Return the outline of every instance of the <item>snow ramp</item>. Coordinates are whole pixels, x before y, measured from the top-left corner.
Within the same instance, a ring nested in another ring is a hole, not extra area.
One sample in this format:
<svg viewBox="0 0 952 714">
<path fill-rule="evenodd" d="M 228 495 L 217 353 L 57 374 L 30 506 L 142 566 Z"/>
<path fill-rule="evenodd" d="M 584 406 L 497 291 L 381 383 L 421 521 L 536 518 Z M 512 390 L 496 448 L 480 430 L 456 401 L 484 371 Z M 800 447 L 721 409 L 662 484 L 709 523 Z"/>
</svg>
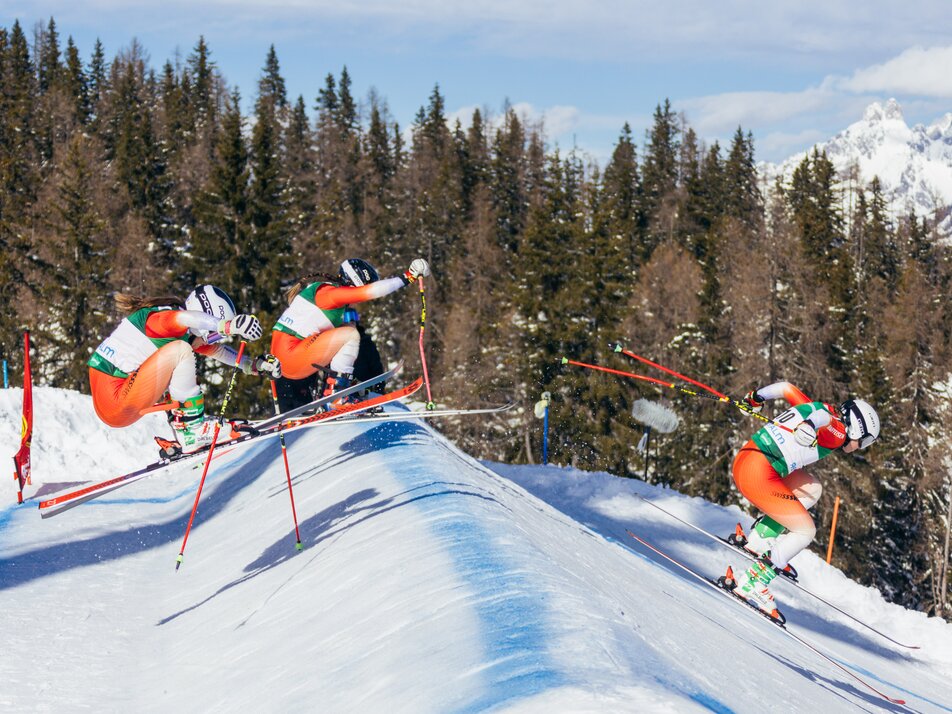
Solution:
<svg viewBox="0 0 952 714">
<path fill-rule="evenodd" d="M 7 655 L 0 662 L 0 707 L 18 711 L 62 711 L 96 707 L 99 711 L 513 712 L 763 712 L 765 696 L 774 710 L 890 710 L 883 702 L 743 607 L 684 577 L 623 535 L 626 525 L 697 558 L 724 557 L 675 525 L 637 511 L 589 516 L 565 502 L 554 505 L 463 453 L 422 421 L 324 426 L 289 435 L 287 447 L 304 550 L 297 553 L 280 444 L 274 439 L 215 460 L 179 572 L 174 567 L 201 470 L 181 465 L 43 522 L 30 506 L 4 508 L 0 517 L 0 625 Z M 803 632 L 889 693 L 914 702 L 916 711 L 951 711 L 947 665 L 895 649 L 814 613 L 811 604 L 794 600 L 786 609 L 791 622 L 805 621 Z M 65 465 L 57 481 L 67 483 L 92 478 Z M 559 470 L 538 469 L 539 479 L 565 477 Z M 76 431 L 100 428 L 84 421 Z"/>
</svg>

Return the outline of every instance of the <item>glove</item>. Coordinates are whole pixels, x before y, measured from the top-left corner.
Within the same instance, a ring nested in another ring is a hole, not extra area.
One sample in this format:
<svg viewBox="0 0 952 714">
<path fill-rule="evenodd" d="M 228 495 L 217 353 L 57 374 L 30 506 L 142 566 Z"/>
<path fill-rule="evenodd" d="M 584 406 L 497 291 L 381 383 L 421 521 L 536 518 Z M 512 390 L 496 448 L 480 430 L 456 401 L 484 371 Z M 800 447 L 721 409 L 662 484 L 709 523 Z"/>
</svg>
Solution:
<svg viewBox="0 0 952 714">
<path fill-rule="evenodd" d="M 757 395 L 757 390 L 753 390 L 746 394 L 743 401 L 750 411 L 756 414 L 760 414 L 763 409 L 765 401 Z"/>
<path fill-rule="evenodd" d="M 262 337 L 263 331 L 259 321 L 254 315 L 241 314 L 229 321 L 223 320 L 219 322 L 218 328 L 218 332 L 227 335 L 237 335 L 252 342 Z"/>
<path fill-rule="evenodd" d="M 426 259 L 418 258 L 412 261 L 409 268 L 404 275 L 412 282 L 421 277 L 424 277 L 430 275 L 430 269 Z"/>
<path fill-rule="evenodd" d="M 810 448 L 817 445 L 817 439 L 816 430 L 814 426 L 809 420 L 805 420 L 798 425 L 794 430 L 794 438 L 799 445 Z"/>
<path fill-rule="evenodd" d="M 279 379 L 282 375 L 281 365 L 279 359 L 273 354 L 267 353 L 252 360 L 250 364 L 250 373 L 256 376 L 264 376 L 273 379 Z"/>
</svg>

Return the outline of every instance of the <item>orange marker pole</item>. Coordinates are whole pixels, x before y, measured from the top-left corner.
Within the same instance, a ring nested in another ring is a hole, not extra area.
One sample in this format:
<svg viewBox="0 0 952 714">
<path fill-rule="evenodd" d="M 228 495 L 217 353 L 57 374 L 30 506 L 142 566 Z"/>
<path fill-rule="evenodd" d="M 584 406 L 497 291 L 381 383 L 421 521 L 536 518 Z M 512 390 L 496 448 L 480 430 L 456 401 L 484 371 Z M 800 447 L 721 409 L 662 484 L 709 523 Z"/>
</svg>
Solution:
<svg viewBox="0 0 952 714">
<path fill-rule="evenodd" d="M 831 561 L 838 515 L 838 511 L 840 500 L 839 496 L 836 496 L 834 504 L 834 510 L 833 515 L 826 559 L 828 565 Z"/>
</svg>

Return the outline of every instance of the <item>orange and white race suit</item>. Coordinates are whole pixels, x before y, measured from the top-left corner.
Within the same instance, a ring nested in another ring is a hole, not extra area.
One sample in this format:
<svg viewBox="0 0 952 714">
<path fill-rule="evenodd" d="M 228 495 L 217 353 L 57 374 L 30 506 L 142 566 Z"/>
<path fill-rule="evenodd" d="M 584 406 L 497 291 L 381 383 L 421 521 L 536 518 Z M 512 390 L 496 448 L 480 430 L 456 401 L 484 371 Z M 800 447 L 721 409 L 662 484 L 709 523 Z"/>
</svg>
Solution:
<svg viewBox="0 0 952 714">
<path fill-rule="evenodd" d="M 88 362 L 90 383 L 94 408 L 101 420 L 112 427 L 128 426 L 162 403 L 167 390 L 172 400 L 185 401 L 200 393 L 196 378 L 194 353 L 198 353 L 232 366 L 236 364 L 237 353 L 230 347 L 218 343 L 210 344 L 203 338 L 193 336 L 192 331 L 215 335 L 219 320 L 203 312 L 182 310 L 174 306 L 141 308 L 124 318 L 116 328 L 98 347 Z M 242 360 L 242 366 L 250 360 L 246 355 Z"/>
<path fill-rule="evenodd" d="M 360 335 L 354 325 L 345 323 L 345 310 L 347 306 L 386 296 L 410 283 L 403 275 L 376 281 L 362 286 L 340 286 L 326 282 L 310 283 L 295 297 L 276 323 L 272 334 L 271 351 L 280 360 L 283 375 L 290 379 L 301 379 L 314 375 L 319 368 L 327 367 L 341 374 L 352 374 L 360 346 Z"/>
<path fill-rule="evenodd" d="M 763 513 L 786 528 L 788 532 L 779 537 L 771 551 L 771 560 L 779 569 L 785 567 L 791 558 L 811 543 L 816 533 L 816 526 L 808 511 L 820 498 L 823 486 L 803 468 L 816 462 L 843 446 L 846 441 L 846 429 L 833 405 L 812 401 L 798 388 L 787 382 L 779 382 L 757 390 L 757 395 L 764 400 L 783 398 L 792 406 L 755 433 L 736 456 L 732 469 L 733 479 L 741 493 Z M 794 439 L 792 431 L 808 418 L 816 430 L 817 442 L 811 446 L 804 446 Z"/>
</svg>

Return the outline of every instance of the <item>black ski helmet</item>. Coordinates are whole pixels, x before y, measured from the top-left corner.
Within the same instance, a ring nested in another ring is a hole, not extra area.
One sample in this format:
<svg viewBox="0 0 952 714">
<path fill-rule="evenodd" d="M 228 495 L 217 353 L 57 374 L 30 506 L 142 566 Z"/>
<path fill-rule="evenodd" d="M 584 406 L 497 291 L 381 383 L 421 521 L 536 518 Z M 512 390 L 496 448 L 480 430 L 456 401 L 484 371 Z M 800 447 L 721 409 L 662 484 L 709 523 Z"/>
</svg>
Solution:
<svg viewBox="0 0 952 714">
<path fill-rule="evenodd" d="M 878 415 L 873 407 L 867 402 L 861 399 L 851 399 L 844 402 L 840 407 L 840 411 L 847 429 L 847 439 L 859 441 L 859 449 L 865 449 L 879 437 L 880 431 L 880 423 Z"/>
<path fill-rule="evenodd" d="M 199 286 L 189 294 L 185 301 L 185 306 L 187 310 L 204 312 L 220 320 L 229 320 L 235 317 L 236 309 L 232 300 L 224 291 L 210 284 Z"/>
<path fill-rule="evenodd" d="M 341 264 L 339 274 L 340 279 L 345 285 L 356 286 L 360 286 L 377 281 L 379 278 L 377 271 L 367 262 L 361 259 L 355 258 L 344 260 Z"/>
</svg>

